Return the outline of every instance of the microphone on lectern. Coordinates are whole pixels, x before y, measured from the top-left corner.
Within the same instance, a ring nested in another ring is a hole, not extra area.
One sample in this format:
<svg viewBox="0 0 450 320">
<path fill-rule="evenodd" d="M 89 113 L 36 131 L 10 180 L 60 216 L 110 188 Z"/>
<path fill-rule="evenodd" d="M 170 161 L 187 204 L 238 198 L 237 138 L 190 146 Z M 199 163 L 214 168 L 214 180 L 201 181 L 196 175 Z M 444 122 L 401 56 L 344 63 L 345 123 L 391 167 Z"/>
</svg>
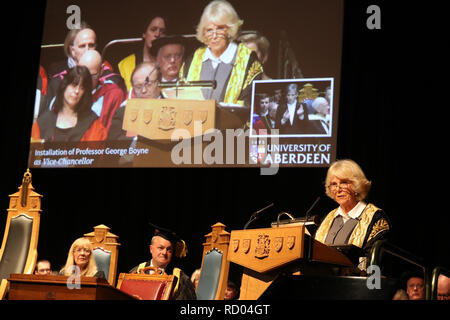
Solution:
<svg viewBox="0 0 450 320">
<path fill-rule="evenodd" d="M 308 222 L 309 216 L 309 215 L 312 210 L 316 205 L 320 199 L 320 196 L 319 196 L 308 210 L 306 213 L 305 218 L 305 222 Z"/>
<path fill-rule="evenodd" d="M 246 224 L 243 229 L 247 229 L 248 225 L 255 220 L 258 219 L 260 214 L 268 209 L 273 206 L 274 206 L 274 203 L 272 203 L 267 206 L 261 209 L 254 212 L 251 216 L 249 220 Z"/>
</svg>

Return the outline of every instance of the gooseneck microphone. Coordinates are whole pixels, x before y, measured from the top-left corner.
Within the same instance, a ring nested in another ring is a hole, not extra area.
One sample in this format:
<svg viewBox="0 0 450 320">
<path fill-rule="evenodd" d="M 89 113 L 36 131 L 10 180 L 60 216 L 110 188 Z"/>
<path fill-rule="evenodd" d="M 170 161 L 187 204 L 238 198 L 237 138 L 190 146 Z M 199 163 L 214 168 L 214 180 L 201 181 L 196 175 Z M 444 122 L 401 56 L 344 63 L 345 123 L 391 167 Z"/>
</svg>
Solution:
<svg viewBox="0 0 450 320">
<path fill-rule="evenodd" d="M 274 203 L 272 203 L 267 206 L 261 209 L 254 212 L 251 216 L 249 220 L 246 224 L 243 229 L 247 229 L 248 225 L 252 222 L 259 218 L 260 214 L 268 209 L 273 206 L 274 206 Z"/>
<path fill-rule="evenodd" d="M 305 222 L 308 222 L 309 216 L 309 215 L 312 210 L 316 205 L 320 199 L 320 196 L 319 196 L 308 210 L 306 213 L 305 218 Z"/>
</svg>

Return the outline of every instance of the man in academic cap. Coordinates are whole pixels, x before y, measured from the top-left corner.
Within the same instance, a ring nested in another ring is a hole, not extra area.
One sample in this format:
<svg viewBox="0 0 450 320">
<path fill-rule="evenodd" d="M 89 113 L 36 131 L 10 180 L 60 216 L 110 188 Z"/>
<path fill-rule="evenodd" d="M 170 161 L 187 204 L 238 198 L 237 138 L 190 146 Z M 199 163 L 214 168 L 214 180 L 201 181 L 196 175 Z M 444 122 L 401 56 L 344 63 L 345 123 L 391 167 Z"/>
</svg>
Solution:
<svg viewBox="0 0 450 320">
<path fill-rule="evenodd" d="M 187 41 L 183 36 L 173 35 L 162 37 L 153 41 L 151 51 L 155 57 L 161 71 L 162 77 L 161 82 L 176 82 L 178 79 L 180 70 L 182 66 L 183 62 L 183 58 Z"/>
<path fill-rule="evenodd" d="M 144 273 L 151 274 L 158 272 L 170 274 L 171 273 L 176 276 L 177 280 L 171 299 L 176 300 L 196 300 L 196 295 L 194 286 L 189 277 L 180 269 L 169 266 L 173 257 L 182 258 L 186 256 L 186 244 L 176 233 L 168 229 L 158 227 L 152 224 L 149 224 L 155 228 L 155 233 L 151 240 L 150 251 L 152 257 L 151 260 L 142 263 L 132 269 L 129 273 L 140 273 L 142 269 Z"/>
</svg>

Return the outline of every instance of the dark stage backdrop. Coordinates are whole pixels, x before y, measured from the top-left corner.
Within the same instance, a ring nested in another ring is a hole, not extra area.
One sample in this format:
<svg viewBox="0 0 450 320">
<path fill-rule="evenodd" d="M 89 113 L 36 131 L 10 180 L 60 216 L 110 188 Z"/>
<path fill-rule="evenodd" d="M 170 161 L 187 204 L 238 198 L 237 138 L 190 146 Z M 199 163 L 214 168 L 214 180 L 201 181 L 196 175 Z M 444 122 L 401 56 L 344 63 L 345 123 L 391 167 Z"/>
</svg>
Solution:
<svg viewBox="0 0 450 320">
<path fill-rule="evenodd" d="M 441 83 L 427 73 L 438 56 L 425 56 L 433 47 L 422 34 L 431 25 L 412 14 L 420 11 L 407 1 L 405 6 L 383 1 L 346 1 L 337 157 L 355 159 L 374 183 L 368 200 L 387 211 L 394 226 L 392 243 L 423 258 L 431 265 L 449 265 L 448 223 L 444 193 L 448 182 L 443 174 L 445 147 L 438 142 L 442 140 L 442 125 L 430 125 L 439 122 L 439 114 L 428 108 L 434 98 L 423 91 L 424 85 L 431 82 L 436 97 Z M 150 235 L 149 221 L 175 230 L 188 242 L 189 252 L 182 265 L 188 274 L 200 266 L 203 236 L 210 232 L 210 226 L 219 221 L 227 225 L 227 230 L 241 229 L 253 212 L 273 202 L 276 206 L 251 226 L 267 228 L 281 210 L 302 217 L 318 196 L 323 197 L 310 214 L 325 216 L 336 205 L 324 195 L 325 168 L 283 168 L 274 176 L 261 176 L 259 169 L 154 169 L 37 169 L 32 171 L 35 190 L 44 196 L 39 243 L 39 257 L 48 257 L 57 269 L 64 264 L 68 249 L 73 240 L 92 230 L 97 224 L 105 224 L 119 237 L 120 247 L 118 272 L 125 272 L 147 258 Z M 45 7 L 37 1 L 26 5 L 13 4 L 7 14 L 15 19 L 3 22 L 2 49 L 4 54 L 2 70 L 3 83 L 1 129 L 2 180 L 0 194 L 1 219 L 0 226 L 3 235 L 9 194 L 16 192 L 26 170 L 30 131 Z M 377 3 L 381 9 L 381 30 L 371 30 L 366 27 L 367 7 Z"/>
</svg>

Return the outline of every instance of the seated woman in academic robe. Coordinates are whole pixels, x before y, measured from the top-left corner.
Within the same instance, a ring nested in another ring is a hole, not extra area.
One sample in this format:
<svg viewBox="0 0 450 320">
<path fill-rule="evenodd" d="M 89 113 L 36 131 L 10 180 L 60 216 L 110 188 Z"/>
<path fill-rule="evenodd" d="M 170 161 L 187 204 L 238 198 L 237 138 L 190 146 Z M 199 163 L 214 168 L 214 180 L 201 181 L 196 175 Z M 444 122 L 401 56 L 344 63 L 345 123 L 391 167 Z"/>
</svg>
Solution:
<svg viewBox="0 0 450 320">
<path fill-rule="evenodd" d="M 31 137 L 33 141 L 39 140 L 50 141 L 102 141 L 106 139 L 107 131 L 98 119 L 97 115 L 91 110 L 92 102 L 92 82 L 90 73 L 87 67 L 82 66 L 73 67 L 60 83 L 53 108 L 41 115 L 33 125 Z"/>
<path fill-rule="evenodd" d="M 367 180 L 366 176 L 358 164 L 352 160 L 339 160 L 332 164 L 328 170 L 325 183 L 326 187 L 326 194 L 332 199 L 338 203 L 339 207 L 331 211 L 322 222 L 315 235 L 315 239 L 328 245 L 353 245 L 358 248 L 362 249 L 363 257 L 359 258 L 359 270 L 365 270 L 366 266 L 366 256 L 369 254 L 374 242 L 387 236 L 391 229 L 391 224 L 387 216 L 384 211 L 372 204 L 364 201 L 368 194 L 371 187 L 371 182 Z"/>
<path fill-rule="evenodd" d="M 227 1 L 217 0 L 209 3 L 204 10 L 197 28 L 197 39 L 205 45 L 197 49 L 192 56 L 187 59 L 180 72 L 187 81 L 207 81 L 216 80 L 216 89 L 203 89 L 204 99 L 210 99 L 230 105 L 244 105 L 249 106 L 251 95 L 251 82 L 262 78 L 263 68 L 257 57 L 256 53 L 243 44 L 235 41 L 242 23 L 233 7 Z"/>
</svg>

